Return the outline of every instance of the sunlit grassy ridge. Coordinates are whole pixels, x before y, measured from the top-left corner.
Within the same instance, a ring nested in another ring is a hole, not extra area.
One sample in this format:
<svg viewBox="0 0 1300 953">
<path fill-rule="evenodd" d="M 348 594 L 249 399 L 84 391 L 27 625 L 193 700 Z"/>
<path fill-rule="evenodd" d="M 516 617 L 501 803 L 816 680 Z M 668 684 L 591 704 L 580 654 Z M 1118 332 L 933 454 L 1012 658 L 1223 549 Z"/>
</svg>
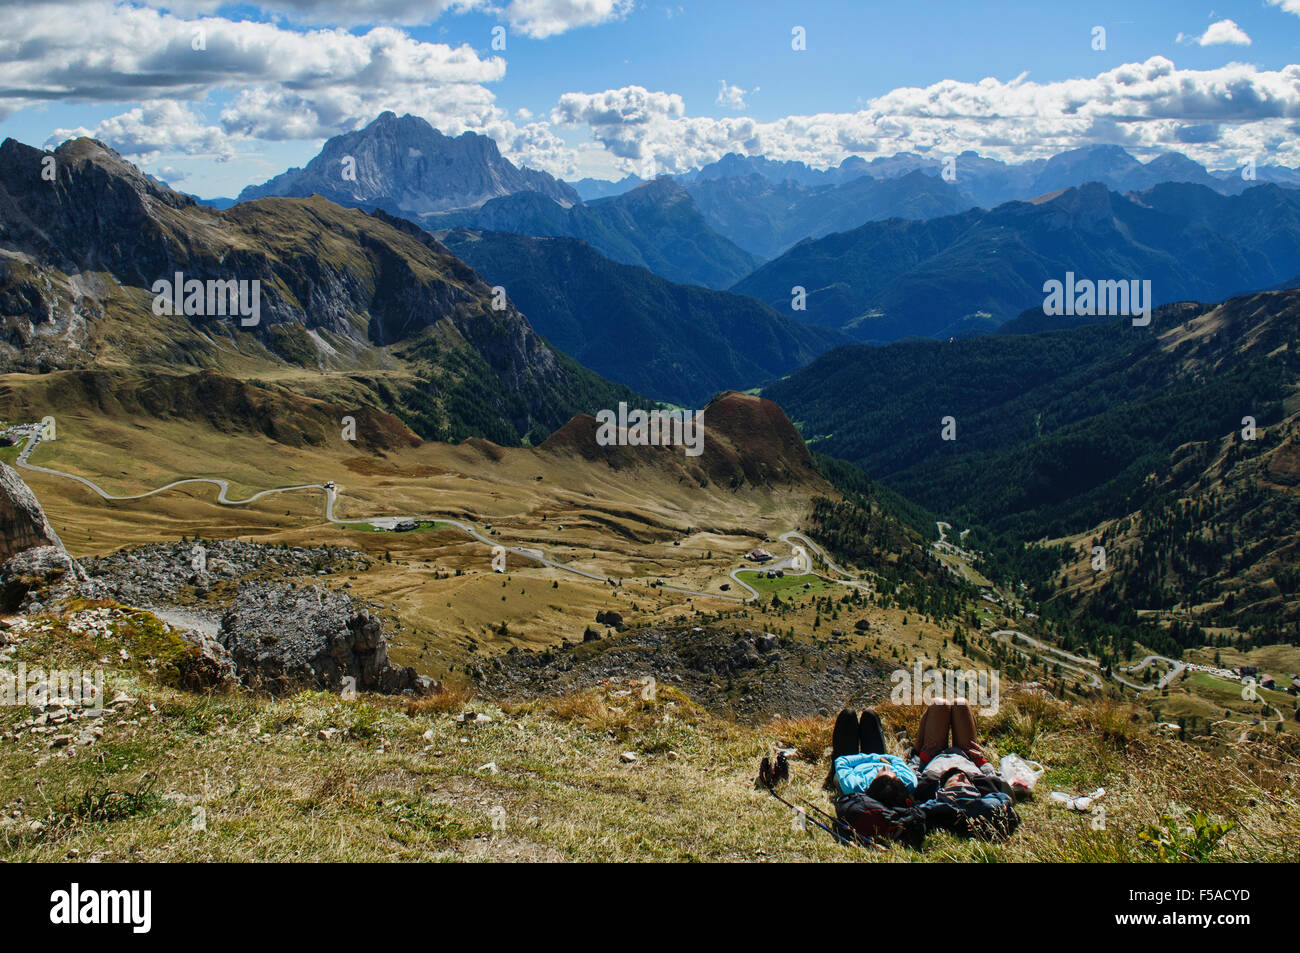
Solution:
<svg viewBox="0 0 1300 953">
<path fill-rule="evenodd" d="M 819 717 L 746 728 L 712 716 L 669 687 L 646 701 L 637 685 L 613 683 L 584 693 L 504 707 L 457 693 L 421 702 L 365 696 L 353 702 L 319 692 L 274 699 L 241 691 L 209 696 L 169 685 L 180 645 L 145 612 L 121 617 L 109 637 L 70 634 L 67 617 L 51 617 L 49 630 L 24 633 L 11 647 L 15 663 L 109 668 L 108 697 L 121 690 L 132 698 L 105 720 L 102 740 L 67 757 L 38 735 L 9 733 L 30 714 L 26 706 L 0 709 L 1 854 L 8 860 L 433 860 L 437 859 L 626 860 L 1138 861 L 1163 858 L 1295 862 L 1300 851 L 1295 741 L 1262 737 L 1252 743 L 1214 750 L 1159 736 L 1140 711 L 1112 700 L 1074 706 L 1030 693 L 1012 693 L 981 727 L 993 758 L 1012 750 L 1048 766 L 1036 800 L 1018 808 L 1025 823 L 1008 842 L 991 845 L 932 834 L 923 853 L 896 846 L 873 850 L 839 847 L 822 830 L 796 831 L 789 810 L 751 783 L 758 759 L 777 742 L 797 747 L 791 790 L 829 809 L 821 784 L 831 720 Z M 1104 830 L 1090 816 L 1067 813 L 1046 798 L 1052 789 L 1083 793 L 1106 786 Z M 915 728 L 919 707 L 878 706 L 889 731 Z M 1191 834 L 1197 813 L 1232 826 L 1222 839 Z M 463 711 L 487 713 L 491 722 L 473 727 L 454 720 Z"/>
</svg>

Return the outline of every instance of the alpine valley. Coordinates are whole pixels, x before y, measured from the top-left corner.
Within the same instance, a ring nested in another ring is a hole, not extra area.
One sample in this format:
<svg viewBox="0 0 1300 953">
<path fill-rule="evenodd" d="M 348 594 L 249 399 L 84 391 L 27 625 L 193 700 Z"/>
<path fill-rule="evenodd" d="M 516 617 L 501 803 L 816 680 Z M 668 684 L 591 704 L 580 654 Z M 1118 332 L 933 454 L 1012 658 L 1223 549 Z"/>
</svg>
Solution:
<svg viewBox="0 0 1300 953">
<path fill-rule="evenodd" d="M 1291 776 L 1300 724 L 1288 674 L 1300 671 L 1300 178 L 1282 165 L 1211 170 L 1181 154 L 1094 144 L 1015 164 L 980 155 L 862 154 L 820 167 L 751 150 L 660 177 L 564 180 L 515 162 L 486 134 L 445 135 L 424 118 L 388 111 L 324 140 L 315 157 L 220 201 L 180 192 L 88 135 L 44 149 L 5 139 L 0 156 L 0 659 L 53 669 L 108 669 L 108 700 L 85 716 L 4 708 L 1 853 L 19 859 L 526 859 L 838 859 L 844 848 L 797 833 L 752 782 L 754 764 L 775 745 L 795 765 L 791 791 L 819 798 L 833 716 L 845 704 L 881 711 L 892 752 L 922 709 L 889 696 L 897 671 L 994 671 L 1004 686 L 998 713 L 980 717 L 990 759 L 1015 752 L 1050 766 L 1043 786 L 1113 790 L 1117 821 L 1103 836 L 1044 797 L 1021 804 L 1022 832 L 996 845 L 940 833 L 926 855 L 894 842 L 885 859 L 1130 861 L 1181 848 L 1189 859 L 1295 859 L 1299 799 Z M 1257 835 L 1189 848 L 1180 828 L 1160 841 L 1171 798 Z M 1125 290 L 1132 314 L 1075 296 L 1083 286 Z M 1274 687 L 1244 697 L 1242 673 L 1268 671 Z M 184 829 L 201 782 L 208 830 Z M 1205 782 L 1224 763 L 1241 770 L 1231 792 Z"/>
</svg>

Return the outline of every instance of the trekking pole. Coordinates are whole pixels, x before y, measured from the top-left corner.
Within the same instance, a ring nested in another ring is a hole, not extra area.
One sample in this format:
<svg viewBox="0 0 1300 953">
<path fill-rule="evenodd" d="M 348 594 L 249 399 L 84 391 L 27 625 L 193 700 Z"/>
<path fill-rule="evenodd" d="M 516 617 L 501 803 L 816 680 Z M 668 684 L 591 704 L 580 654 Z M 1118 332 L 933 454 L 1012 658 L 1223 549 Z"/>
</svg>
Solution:
<svg viewBox="0 0 1300 953">
<path fill-rule="evenodd" d="M 849 840 L 839 833 L 814 818 L 809 817 L 807 811 L 793 804 L 782 797 L 770 786 L 764 785 L 772 796 L 785 805 L 795 811 L 801 811 L 807 819 L 816 826 L 830 834 L 842 843 L 848 845 L 852 843 Z M 840 823 L 836 818 L 836 823 Z"/>
<path fill-rule="evenodd" d="M 853 838 L 853 842 L 860 846 L 866 845 L 858 832 L 841 820 L 825 812 L 796 792 L 792 792 L 796 798 L 804 802 L 807 808 L 820 815 L 838 827 L 848 830 Z M 796 811 L 802 811 L 807 819 L 809 815 L 806 810 L 791 803 L 776 793 L 774 785 L 760 768 L 759 781 L 777 800 Z M 809 818 L 815 825 L 831 834 L 844 844 L 850 844 L 849 840 L 841 834 L 813 818 Z"/>
<path fill-rule="evenodd" d="M 796 798 L 809 808 L 827 819 L 838 827 L 846 831 L 856 844 L 863 847 L 869 846 L 872 842 L 863 836 L 849 824 L 841 819 L 819 808 L 804 796 L 792 791 Z"/>
</svg>

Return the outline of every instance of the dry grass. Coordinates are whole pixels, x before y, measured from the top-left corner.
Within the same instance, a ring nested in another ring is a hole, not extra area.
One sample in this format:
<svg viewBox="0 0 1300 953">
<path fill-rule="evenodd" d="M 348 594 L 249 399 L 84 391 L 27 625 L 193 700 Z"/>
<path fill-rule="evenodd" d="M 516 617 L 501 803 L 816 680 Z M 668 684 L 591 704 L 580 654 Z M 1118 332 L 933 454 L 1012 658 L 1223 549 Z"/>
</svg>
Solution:
<svg viewBox="0 0 1300 953">
<path fill-rule="evenodd" d="M 144 656 L 109 674 L 109 693 L 122 688 L 137 700 L 106 721 L 101 742 L 67 757 L 38 736 L 9 734 L 28 710 L 0 708 L 0 855 L 15 862 L 78 859 L 222 861 L 536 860 L 1133 861 L 1153 859 L 1140 834 L 1152 824 L 1186 828 L 1197 811 L 1234 826 L 1206 855 L 1211 860 L 1296 861 L 1300 850 L 1297 744 L 1288 737 L 1217 749 L 1158 736 L 1126 707 L 1104 702 L 1078 706 L 1009 692 L 998 714 L 979 723 L 992 758 L 1013 750 L 1048 766 L 1037 800 L 1018 806 L 1024 824 L 1010 841 L 991 845 L 932 834 L 923 853 L 896 846 L 880 852 L 841 848 L 821 831 L 795 831 L 789 811 L 752 783 L 759 758 L 779 742 L 797 747 L 790 792 L 831 807 L 821 789 L 830 718 L 786 720 L 751 729 L 713 717 L 669 687 L 646 699 L 635 681 L 614 681 L 574 695 L 506 706 L 456 693 L 417 702 L 368 697 L 353 701 L 317 691 L 276 699 L 239 691 L 219 696 L 194 695 L 163 683 Z M 57 620 L 49 632 L 29 634 L 13 648 L 27 664 L 86 661 Z M 1081 793 L 1105 785 L 1105 829 L 1048 801 L 1051 789 Z M 882 704 L 877 708 L 888 730 L 915 731 L 919 708 Z M 467 706 L 492 718 L 474 728 L 453 720 Z M 122 632 L 119 637 L 145 645 L 140 633 Z"/>
<path fill-rule="evenodd" d="M 778 738 L 778 743 L 795 749 L 798 757 L 802 760 L 816 764 L 829 751 L 833 719 L 820 717 L 775 719 L 767 730 Z"/>
<path fill-rule="evenodd" d="M 413 718 L 422 715 L 437 713 L 457 713 L 473 701 L 473 691 L 465 686 L 451 685 L 444 685 L 442 691 L 436 694 L 413 700 L 407 702 L 404 709 L 407 716 Z"/>
</svg>

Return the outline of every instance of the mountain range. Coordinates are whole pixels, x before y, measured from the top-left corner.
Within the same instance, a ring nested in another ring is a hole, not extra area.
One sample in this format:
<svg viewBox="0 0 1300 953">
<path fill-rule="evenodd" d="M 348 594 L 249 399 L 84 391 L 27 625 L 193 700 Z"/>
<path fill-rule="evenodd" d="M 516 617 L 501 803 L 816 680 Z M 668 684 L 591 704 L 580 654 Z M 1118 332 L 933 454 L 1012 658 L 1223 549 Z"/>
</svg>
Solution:
<svg viewBox="0 0 1300 953">
<path fill-rule="evenodd" d="M 719 391 L 743 383 L 760 384 L 792 372 L 832 347 L 852 340 L 834 329 L 803 325 L 751 297 L 670 282 L 645 269 L 611 261 L 584 242 L 573 238 L 538 238 L 517 234 L 456 229 L 435 234 L 450 250 L 495 285 L 503 286 L 542 337 L 596 372 L 653 398 L 696 407 Z"/>
<path fill-rule="evenodd" d="M 100 142 L 72 139 L 49 154 L 9 139 L 0 148 L 0 369 L 31 371 L 102 368 L 134 377 L 208 369 L 242 379 L 260 374 L 295 382 L 304 395 L 393 411 L 424 438 L 455 439 L 476 435 L 511 444 L 531 435 L 539 440 L 574 415 L 636 398 L 631 391 L 602 379 L 545 343 L 511 303 L 495 301 L 491 286 L 426 232 L 403 220 L 341 207 L 322 197 L 258 199 L 219 212 L 157 184 Z M 200 294 L 195 315 L 159 308 L 156 282 L 187 282 L 245 282 L 259 304 L 255 325 L 244 326 L 244 316 L 216 315 Z M 50 155 L 56 171 L 53 182 L 41 178 Z"/>
<path fill-rule="evenodd" d="M 1300 170 L 1262 163 L 1253 169 L 1254 178 L 1241 169 L 1212 171 L 1178 152 L 1165 152 L 1143 162 L 1119 145 L 1094 144 L 1063 151 L 1051 157 L 1009 163 L 967 150 L 954 156 L 902 153 L 865 159 L 858 155 L 846 157 L 839 165 L 819 170 L 797 160 L 773 160 L 763 156 L 743 156 L 732 152 L 697 169 L 674 175 L 675 179 L 688 185 L 714 180 L 745 177 L 756 174 L 775 185 L 790 182 L 806 188 L 843 184 L 864 176 L 882 180 L 894 179 L 918 170 L 935 177 L 942 177 L 945 164 L 951 160 L 950 184 L 961 188 L 976 203 L 987 207 L 1018 198 L 1029 198 L 1048 190 L 1099 181 L 1117 191 L 1140 190 L 1165 181 L 1187 181 L 1210 185 L 1226 193 L 1243 190 L 1255 181 L 1300 186 Z M 584 199 L 622 192 L 642 181 L 633 175 L 616 182 L 587 178 L 573 184 Z"/>
<path fill-rule="evenodd" d="M 1164 153 L 1144 162 L 1117 145 L 1092 145 L 1060 153 L 1050 158 L 1008 163 L 968 151 L 949 157 L 904 153 L 868 160 L 852 155 L 836 166 L 821 170 L 800 162 L 730 154 L 699 169 L 673 176 L 695 200 L 709 225 L 746 250 L 767 258 L 775 257 L 803 238 L 816 238 L 875 220 L 893 218 L 924 219 L 959 212 L 972 207 L 991 208 L 1012 200 L 1028 200 L 1050 192 L 1096 181 L 1119 193 L 1144 190 L 1166 182 L 1186 182 L 1203 185 L 1225 194 L 1236 194 L 1255 184 L 1273 183 L 1300 188 L 1300 170 L 1264 164 L 1255 169 L 1212 172 L 1180 153 Z M 584 178 L 574 186 L 584 200 L 620 194 L 642 182 L 633 175 L 615 183 Z"/>
<path fill-rule="evenodd" d="M 1252 604 L 1278 596 L 1272 577 L 1295 563 L 1300 529 L 1300 404 L 1300 291 L 1255 293 L 1216 304 L 1181 303 L 1158 309 L 1145 329 L 1122 320 L 1029 334 L 998 334 L 952 342 L 914 341 L 836 349 L 762 393 L 784 407 L 814 449 L 856 463 L 880 482 L 955 524 L 982 526 L 1019 544 L 1076 536 L 1127 535 L 1139 517 L 1165 526 L 1162 545 L 1177 552 L 1166 562 L 1144 561 L 1125 605 L 1169 607 L 1193 594 L 1195 581 L 1220 579 L 1194 595 L 1197 601 L 1220 601 L 1243 587 L 1255 586 Z M 1197 517 L 1171 537 L 1166 530 L 1178 513 Z M 943 438 L 950 417 L 953 439 Z"/>
<path fill-rule="evenodd" d="M 269 196 L 307 197 L 316 193 L 346 207 L 377 208 L 435 230 L 457 228 L 582 239 L 612 261 L 643 267 L 673 282 L 725 290 L 750 279 L 738 289 L 753 294 L 765 279 L 749 277 L 764 261 L 792 253 L 798 243 L 897 219 L 927 222 L 977 209 L 995 210 L 1012 201 L 1042 202 L 1043 197 L 1096 182 L 1123 196 L 1169 183 L 1189 183 L 1226 196 L 1266 183 L 1300 186 L 1300 171 L 1265 165 L 1252 170 L 1212 172 L 1180 153 L 1165 153 L 1143 162 L 1118 145 L 1093 145 L 1017 164 L 966 153 L 950 157 L 905 153 L 868 159 L 852 155 L 829 169 L 814 169 L 802 162 L 731 154 L 698 169 L 645 182 L 633 175 L 614 183 L 585 178 L 572 187 L 542 172 L 518 167 L 502 156 L 491 138 L 471 133 L 448 138 L 419 117 L 386 112 L 363 128 L 331 138 L 310 162 L 240 193 L 239 202 Z M 901 330 L 884 325 L 852 331 L 864 340 L 886 340 L 913 333 L 981 333 L 1029 304 L 1011 290 L 1008 303 L 986 302 L 918 332 L 913 316 L 904 314 Z M 818 286 L 819 297 L 844 297 L 838 306 L 856 313 L 807 318 L 813 323 L 843 326 L 873 309 L 908 308 L 891 293 L 858 293 L 856 275 Z M 1248 282 L 1206 294 L 1211 298 L 1264 285 Z M 896 263 L 885 261 L 882 270 L 893 275 Z M 228 207 L 230 200 L 212 200 L 213 207 Z M 1019 263 L 1018 270 L 1032 271 L 1033 263 Z M 780 308 L 770 292 L 763 299 Z"/>
<path fill-rule="evenodd" d="M 806 310 L 791 313 L 799 319 L 848 331 L 860 340 L 883 342 L 918 336 L 947 337 L 988 330 L 1044 301 L 1044 282 L 1072 274 L 1092 280 L 1150 280 L 1155 305 L 1186 299 L 1213 301 L 1287 281 L 1300 273 L 1300 192 L 1270 184 L 1258 185 L 1238 195 L 1223 195 L 1202 185 L 1171 183 L 1123 196 L 1094 183 L 1044 196 L 1032 202 L 1009 202 L 988 211 L 977 209 L 925 221 L 893 219 L 801 243 L 736 284 L 733 289 L 788 311 L 796 285 L 807 290 Z"/>
</svg>

